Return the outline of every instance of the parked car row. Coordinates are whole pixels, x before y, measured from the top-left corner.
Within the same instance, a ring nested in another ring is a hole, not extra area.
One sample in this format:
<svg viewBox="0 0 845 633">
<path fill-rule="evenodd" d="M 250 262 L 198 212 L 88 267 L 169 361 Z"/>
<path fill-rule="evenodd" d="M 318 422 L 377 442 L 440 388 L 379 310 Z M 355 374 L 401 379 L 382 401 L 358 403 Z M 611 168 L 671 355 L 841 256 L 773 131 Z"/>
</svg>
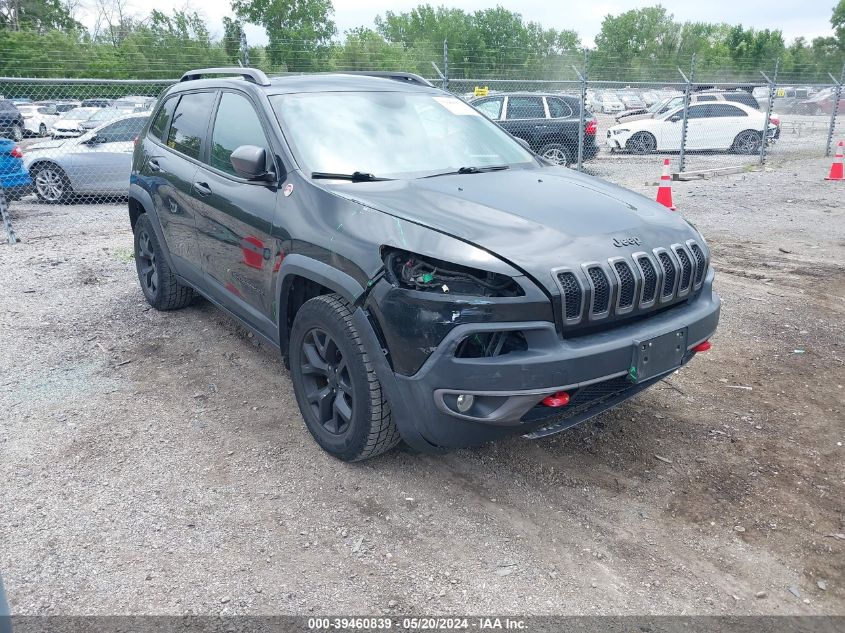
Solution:
<svg viewBox="0 0 845 633">
<path fill-rule="evenodd" d="M 81 100 L 45 100 L 33 102 L 25 99 L 0 99 L 0 137 L 7 137 L 19 142 L 26 136 L 36 136 L 71 137 L 80 135 L 86 130 L 94 128 L 107 121 L 129 113 L 149 111 L 157 100 L 153 97 L 128 95 L 119 99 L 94 98 Z"/>
</svg>

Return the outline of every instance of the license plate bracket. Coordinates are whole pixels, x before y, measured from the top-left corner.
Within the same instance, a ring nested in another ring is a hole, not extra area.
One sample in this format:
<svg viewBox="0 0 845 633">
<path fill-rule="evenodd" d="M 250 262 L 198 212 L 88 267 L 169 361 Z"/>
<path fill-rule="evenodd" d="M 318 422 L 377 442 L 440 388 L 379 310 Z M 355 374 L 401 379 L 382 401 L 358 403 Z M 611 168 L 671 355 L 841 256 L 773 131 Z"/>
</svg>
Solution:
<svg viewBox="0 0 845 633">
<path fill-rule="evenodd" d="M 687 349 L 687 328 L 681 328 L 653 338 L 635 341 L 629 376 L 633 382 L 640 382 L 673 370 L 680 366 Z"/>
</svg>

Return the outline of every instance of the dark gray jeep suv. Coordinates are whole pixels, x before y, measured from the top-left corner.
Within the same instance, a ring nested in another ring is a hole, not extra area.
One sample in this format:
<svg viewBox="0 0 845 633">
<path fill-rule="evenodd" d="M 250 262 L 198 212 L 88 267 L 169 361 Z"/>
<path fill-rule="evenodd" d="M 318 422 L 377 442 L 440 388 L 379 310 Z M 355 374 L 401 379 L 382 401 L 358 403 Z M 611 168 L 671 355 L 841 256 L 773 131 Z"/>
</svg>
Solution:
<svg viewBox="0 0 845 633">
<path fill-rule="evenodd" d="M 720 302 L 713 290 L 709 251 L 702 236 L 678 215 L 632 192 L 543 161 L 468 104 L 408 73 L 352 73 L 268 78 L 256 69 L 192 70 L 162 96 L 136 145 L 128 199 L 139 281 L 149 304 L 160 310 L 183 308 L 199 292 L 283 353 L 306 426 L 323 449 L 343 460 L 358 460 L 378 455 L 402 441 L 423 452 L 475 445 L 513 434 L 540 437 L 561 431 L 615 405 L 655 383 L 705 349 L 717 325 Z"/>
</svg>

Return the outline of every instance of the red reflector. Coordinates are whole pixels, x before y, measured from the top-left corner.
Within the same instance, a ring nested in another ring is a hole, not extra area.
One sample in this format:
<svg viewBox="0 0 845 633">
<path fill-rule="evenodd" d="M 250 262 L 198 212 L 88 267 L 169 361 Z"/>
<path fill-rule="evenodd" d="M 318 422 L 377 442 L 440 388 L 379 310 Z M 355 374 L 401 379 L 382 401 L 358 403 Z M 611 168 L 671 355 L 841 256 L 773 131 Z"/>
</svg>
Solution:
<svg viewBox="0 0 845 633">
<path fill-rule="evenodd" d="M 16 146 L 11 150 L 10 155 L 15 158 L 23 158 L 23 154 L 21 148 L 17 146 Z"/>
<path fill-rule="evenodd" d="M 778 127 L 780 126 L 780 121 L 778 118 L 772 117 L 770 119 L 770 123 Z"/>
<path fill-rule="evenodd" d="M 554 394 L 546 397 L 541 401 L 545 406 L 552 407 L 559 407 L 564 406 L 568 404 L 570 400 L 570 395 L 566 392 L 557 392 Z"/>
<path fill-rule="evenodd" d="M 585 133 L 589 135 L 595 135 L 597 131 L 597 121 L 594 119 L 588 122 L 585 128 Z"/>
<path fill-rule="evenodd" d="M 697 352 L 705 352 L 711 349 L 712 345 L 709 341 L 704 341 L 692 348 L 692 351 Z"/>
</svg>

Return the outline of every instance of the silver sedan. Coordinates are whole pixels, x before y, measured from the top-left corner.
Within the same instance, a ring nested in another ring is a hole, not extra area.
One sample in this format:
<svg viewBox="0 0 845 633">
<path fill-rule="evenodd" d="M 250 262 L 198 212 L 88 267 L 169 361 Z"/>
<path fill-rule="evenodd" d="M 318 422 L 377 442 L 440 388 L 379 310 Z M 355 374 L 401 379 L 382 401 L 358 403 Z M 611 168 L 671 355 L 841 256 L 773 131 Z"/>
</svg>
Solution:
<svg viewBox="0 0 845 633">
<path fill-rule="evenodd" d="M 111 121 L 76 138 L 43 142 L 30 146 L 25 154 L 24 164 L 32 179 L 39 200 L 50 203 L 67 202 L 76 195 L 103 195 L 126 196 L 128 192 L 134 139 L 139 135 L 149 116 L 149 112 L 124 116 Z"/>
</svg>

